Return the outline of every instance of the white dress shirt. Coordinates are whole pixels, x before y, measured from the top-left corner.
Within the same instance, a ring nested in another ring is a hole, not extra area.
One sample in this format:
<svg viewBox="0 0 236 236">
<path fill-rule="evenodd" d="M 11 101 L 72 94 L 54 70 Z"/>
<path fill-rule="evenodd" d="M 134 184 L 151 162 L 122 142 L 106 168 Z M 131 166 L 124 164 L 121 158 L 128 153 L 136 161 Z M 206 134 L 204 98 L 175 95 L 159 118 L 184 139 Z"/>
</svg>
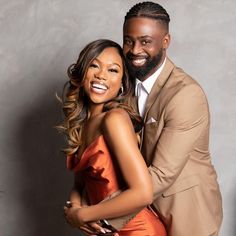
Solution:
<svg viewBox="0 0 236 236">
<path fill-rule="evenodd" d="M 136 83 L 135 94 L 138 98 L 138 106 L 139 112 L 142 117 L 144 116 L 145 107 L 148 96 L 150 93 L 153 86 L 157 79 L 164 67 L 166 61 L 166 57 L 165 59 L 161 66 L 149 77 L 144 81 L 143 82 L 136 78 Z"/>
</svg>

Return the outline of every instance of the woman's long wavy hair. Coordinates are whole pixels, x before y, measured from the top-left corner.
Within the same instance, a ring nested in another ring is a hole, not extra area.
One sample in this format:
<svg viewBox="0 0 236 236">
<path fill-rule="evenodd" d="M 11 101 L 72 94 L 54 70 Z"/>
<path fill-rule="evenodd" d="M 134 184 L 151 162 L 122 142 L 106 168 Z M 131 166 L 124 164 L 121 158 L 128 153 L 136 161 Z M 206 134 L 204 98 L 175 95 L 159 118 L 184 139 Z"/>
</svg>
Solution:
<svg viewBox="0 0 236 236">
<path fill-rule="evenodd" d="M 122 49 L 120 45 L 110 40 L 104 39 L 100 39 L 90 43 L 82 50 L 76 63 L 69 66 L 67 72 L 69 79 L 64 86 L 63 91 L 61 102 L 62 102 L 62 107 L 65 117 L 64 122 L 56 127 L 56 128 L 66 134 L 68 146 L 63 150 L 66 155 L 71 155 L 75 153 L 78 149 L 82 143 L 82 138 L 81 136 L 84 123 L 88 117 L 88 99 L 84 92 L 83 86 L 86 74 L 90 65 L 92 61 L 100 55 L 104 49 L 109 48 L 116 48 L 123 61 L 123 75 L 122 80 L 123 90 L 122 94 L 119 93 L 113 100 L 109 101 L 104 104 L 104 111 L 119 107 L 125 109 L 130 116 L 136 131 L 140 130 L 142 126 L 142 120 L 140 116 L 134 110 L 131 105 L 131 98 L 134 93 L 134 83 L 129 79 L 127 69 L 125 64 L 125 60 Z"/>
</svg>

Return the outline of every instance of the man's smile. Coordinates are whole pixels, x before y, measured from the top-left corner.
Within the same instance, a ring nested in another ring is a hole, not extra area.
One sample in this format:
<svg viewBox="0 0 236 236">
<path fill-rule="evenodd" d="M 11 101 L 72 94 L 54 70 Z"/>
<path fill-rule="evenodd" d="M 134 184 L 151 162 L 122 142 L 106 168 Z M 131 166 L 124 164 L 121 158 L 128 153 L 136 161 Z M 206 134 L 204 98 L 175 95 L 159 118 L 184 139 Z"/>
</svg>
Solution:
<svg viewBox="0 0 236 236">
<path fill-rule="evenodd" d="M 141 58 L 143 59 L 136 58 L 138 59 L 132 59 L 131 61 L 134 66 L 138 67 L 142 66 L 146 63 L 147 59 L 145 58 Z"/>
</svg>

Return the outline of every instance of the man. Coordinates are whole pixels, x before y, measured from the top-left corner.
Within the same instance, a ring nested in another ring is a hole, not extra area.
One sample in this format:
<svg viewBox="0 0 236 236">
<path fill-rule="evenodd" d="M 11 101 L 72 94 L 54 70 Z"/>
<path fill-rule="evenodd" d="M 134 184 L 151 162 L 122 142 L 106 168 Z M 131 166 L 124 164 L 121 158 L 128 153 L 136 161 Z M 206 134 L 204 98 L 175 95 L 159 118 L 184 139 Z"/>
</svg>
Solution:
<svg viewBox="0 0 236 236">
<path fill-rule="evenodd" d="M 168 14 L 164 8 L 158 4 L 150 2 L 137 3 L 131 8 L 125 17 L 123 29 L 123 48 L 131 74 L 136 78 L 136 94 L 138 98 L 138 107 L 145 123 L 141 139 L 141 150 L 148 166 L 153 181 L 154 195 L 153 205 L 164 223 L 169 236 L 214 236 L 218 235 L 222 219 L 222 203 L 216 173 L 211 161 L 209 150 L 209 130 L 210 120 L 207 100 L 201 87 L 188 75 L 181 69 L 175 66 L 165 55 L 170 42 L 168 27 L 170 19 Z"/>
</svg>

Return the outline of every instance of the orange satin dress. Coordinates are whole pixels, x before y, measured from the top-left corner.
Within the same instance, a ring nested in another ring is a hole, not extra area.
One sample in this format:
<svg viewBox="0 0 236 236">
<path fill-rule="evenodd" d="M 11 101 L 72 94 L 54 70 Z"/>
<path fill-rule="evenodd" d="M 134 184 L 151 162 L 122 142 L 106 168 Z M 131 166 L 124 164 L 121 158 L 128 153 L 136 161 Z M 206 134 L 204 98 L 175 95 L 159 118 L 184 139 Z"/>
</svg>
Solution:
<svg viewBox="0 0 236 236">
<path fill-rule="evenodd" d="M 91 205 L 96 204 L 103 200 L 113 193 L 121 189 L 121 185 L 118 180 L 119 180 L 116 174 L 119 172 L 112 160 L 112 159 L 104 139 L 102 135 L 100 135 L 86 148 L 81 157 L 80 161 L 73 156 L 67 156 L 67 165 L 68 169 L 73 170 L 75 173 L 79 171 L 82 173 L 82 177 L 85 182 L 85 186 L 89 201 Z M 131 220 L 118 232 L 120 236 L 167 236 L 165 229 L 163 225 L 156 214 L 152 210 L 145 208 L 141 211 Z"/>
</svg>

